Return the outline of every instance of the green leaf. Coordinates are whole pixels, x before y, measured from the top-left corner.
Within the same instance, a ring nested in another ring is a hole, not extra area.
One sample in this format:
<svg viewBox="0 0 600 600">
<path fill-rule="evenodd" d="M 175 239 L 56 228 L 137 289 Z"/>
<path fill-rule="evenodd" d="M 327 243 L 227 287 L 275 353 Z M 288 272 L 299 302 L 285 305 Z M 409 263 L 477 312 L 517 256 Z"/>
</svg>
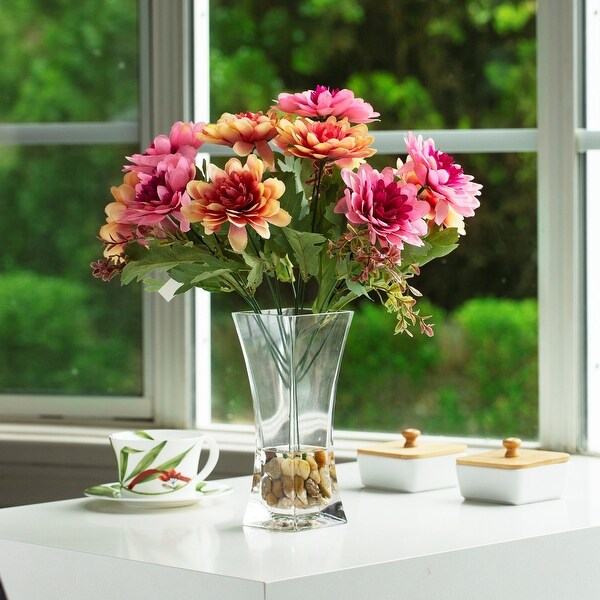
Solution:
<svg viewBox="0 0 600 600">
<path fill-rule="evenodd" d="M 303 160 L 290 156 L 278 161 L 278 165 L 281 177 L 286 186 L 286 191 L 279 201 L 282 208 L 288 212 L 292 217 L 293 223 L 298 223 L 309 213 L 309 203 L 308 199 L 310 192 L 307 188 L 305 182 L 309 180 L 313 172 L 310 161 Z"/>
<path fill-rule="evenodd" d="M 350 280 L 348 277 L 345 282 L 348 289 L 351 293 L 357 297 L 362 296 L 369 297 L 367 289 L 363 286 L 357 282 Z"/>
<path fill-rule="evenodd" d="M 192 245 L 183 245 L 179 244 L 165 245 L 155 242 L 147 248 L 143 247 L 138 244 L 130 244 L 127 249 L 127 255 L 130 261 L 125 267 L 121 276 L 121 283 L 125 285 L 135 280 L 140 281 L 152 272 L 163 272 L 183 263 L 190 262 L 204 262 L 205 254 Z"/>
<path fill-rule="evenodd" d="M 161 442 L 156 446 L 147 452 L 146 454 L 138 464 L 135 469 L 131 472 L 127 478 L 122 480 L 122 482 L 130 480 L 143 471 L 149 468 L 150 466 L 158 456 L 164 447 L 167 442 L 166 440 Z"/>
<path fill-rule="evenodd" d="M 337 270 L 338 262 L 335 258 L 331 259 L 323 252 L 320 259 L 319 287 L 317 296 L 313 305 L 313 309 L 317 312 L 324 312 L 328 310 L 328 307 L 335 298 L 335 296 L 332 296 L 334 288 L 339 277 Z"/>
<path fill-rule="evenodd" d="M 447 255 L 458 247 L 458 232 L 456 228 L 448 228 L 441 230 L 433 231 L 424 238 L 424 245 L 419 247 L 406 244 L 402 252 L 402 262 L 403 266 L 407 266 L 411 264 L 422 266 L 433 260 Z"/>
<path fill-rule="evenodd" d="M 312 276 L 316 276 L 319 271 L 319 256 L 323 248 L 323 244 L 326 242 L 326 238 L 320 234 L 308 232 L 300 232 L 287 228 L 283 231 L 292 249 L 300 270 L 302 276 L 304 280 L 308 280 Z"/>
<path fill-rule="evenodd" d="M 242 255 L 247 265 L 251 267 L 247 277 L 247 287 L 254 293 L 262 282 L 266 262 L 264 259 L 256 257 L 244 252 Z"/>
<path fill-rule="evenodd" d="M 145 288 L 143 289 L 147 292 L 158 292 L 165 284 L 165 279 L 145 278 L 144 281 Z"/>
<path fill-rule="evenodd" d="M 169 469 L 177 467 L 183 459 L 195 446 L 193 444 L 190 448 L 178 455 L 156 467 L 157 470 L 168 471 Z"/>
<path fill-rule="evenodd" d="M 156 241 L 147 248 L 139 247 L 128 253 L 130 261 L 125 267 L 121 277 L 121 281 L 123 285 L 135 280 L 149 281 L 149 291 L 156 291 L 159 287 L 156 281 L 147 277 L 150 273 L 168 271 L 173 279 L 183 284 L 176 293 L 181 294 L 193 287 L 201 287 L 210 291 L 218 291 L 223 288 L 221 277 L 230 273 L 248 268 L 240 258 L 232 259 L 227 257 L 219 258 L 212 255 L 209 250 L 195 246 L 190 242 L 182 244 L 177 242 L 167 246 Z"/>
<path fill-rule="evenodd" d="M 120 484 L 112 485 L 99 485 L 90 487 L 85 489 L 83 493 L 97 496 L 115 498 L 120 496 L 121 486 Z"/>
<path fill-rule="evenodd" d="M 119 472 L 120 482 L 123 483 L 126 472 L 128 463 L 128 455 L 135 453 L 143 452 L 143 451 L 128 447 L 123 447 L 120 452 L 120 456 L 119 465 L 120 465 Z"/>
<path fill-rule="evenodd" d="M 340 235 L 343 229 L 346 224 L 346 218 L 343 214 L 334 212 L 335 203 L 331 203 L 326 206 L 324 214 L 326 220 L 335 226 L 335 229 Z"/>
<path fill-rule="evenodd" d="M 231 269 L 219 269 L 213 270 L 207 269 L 196 276 L 189 282 L 193 287 L 205 281 L 217 279 L 217 280 L 221 277 L 227 275 L 231 273 Z M 201 284 L 197 287 L 202 287 Z"/>
<path fill-rule="evenodd" d="M 276 278 L 280 281 L 285 282 L 292 282 L 295 280 L 294 273 L 294 266 L 287 253 L 282 258 L 275 253 L 271 253 L 271 261 L 275 269 Z"/>
<path fill-rule="evenodd" d="M 142 430 L 138 430 L 134 432 L 135 435 L 141 438 L 149 440 L 153 440 L 154 439 L 150 434 L 145 431 Z"/>
<path fill-rule="evenodd" d="M 328 310 L 335 312 L 343 309 L 351 302 L 356 299 L 356 295 L 352 292 L 347 292 L 349 293 L 343 295 L 339 295 L 334 302 L 329 305 Z"/>
</svg>

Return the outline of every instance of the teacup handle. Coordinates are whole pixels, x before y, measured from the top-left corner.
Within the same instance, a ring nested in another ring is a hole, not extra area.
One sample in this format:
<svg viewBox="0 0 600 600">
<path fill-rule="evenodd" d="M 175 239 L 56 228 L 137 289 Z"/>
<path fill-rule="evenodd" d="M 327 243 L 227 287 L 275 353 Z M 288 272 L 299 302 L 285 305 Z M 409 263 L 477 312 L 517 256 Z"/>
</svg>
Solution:
<svg viewBox="0 0 600 600">
<path fill-rule="evenodd" d="M 201 442 L 201 446 L 206 442 L 208 446 L 209 450 L 209 455 L 206 463 L 200 472 L 196 476 L 196 483 L 201 481 L 212 472 L 218 460 L 219 456 L 219 448 L 216 440 L 208 436 L 204 436 Z"/>
</svg>

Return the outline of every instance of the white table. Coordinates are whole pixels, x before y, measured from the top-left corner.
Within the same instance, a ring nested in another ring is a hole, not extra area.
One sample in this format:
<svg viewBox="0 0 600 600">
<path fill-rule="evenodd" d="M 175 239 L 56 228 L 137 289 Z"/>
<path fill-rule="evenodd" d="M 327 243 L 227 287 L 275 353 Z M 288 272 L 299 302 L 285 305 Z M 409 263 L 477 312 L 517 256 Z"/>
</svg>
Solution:
<svg viewBox="0 0 600 600">
<path fill-rule="evenodd" d="M 362 489 L 355 462 L 337 466 L 348 524 L 315 531 L 287 533 L 244 528 L 241 523 L 250 485 L 250 477 L 225 480 L 236 488 L 231 495 L 190 507 L 141 511 L 101 500 L 83 498 L 0 510 L 0 574 L 9 600 L 203 599 L 218 600 L 335 600 L 372 599 L 491 600 L 503 598 L 534 600 L 597 600 L 600 596 L 600 459 L 572 456 L 567 487 L 562 499 L 516 507 L 465 502 L 456 488 L 413 494 L 402 494 Z"/>
</svg>

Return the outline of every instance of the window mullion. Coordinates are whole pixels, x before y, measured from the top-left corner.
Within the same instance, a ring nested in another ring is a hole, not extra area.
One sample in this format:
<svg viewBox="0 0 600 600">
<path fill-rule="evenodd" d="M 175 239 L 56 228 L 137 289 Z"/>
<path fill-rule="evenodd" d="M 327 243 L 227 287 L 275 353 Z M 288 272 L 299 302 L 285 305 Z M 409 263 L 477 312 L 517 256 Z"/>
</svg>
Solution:
<svg viewBox="0 0 600 600">
<path fill-rule="evenodd" d="M 192 0 L 140 0 L 141 39 L 140 70 L 141 137 L 144 148 L 158 133 L 168 133 L 174 121 L 191 119 L 192 105 Z M 146 385 L 154 404 L 154 420 L 159 426 L 190 427 L 193 423 L 193 300 L 190 294 L 184 294 L 167 303 L 159 294 L 145 294 L 144 342 Z"/>
<path fill-rule="evenodd" d="M 584 395 L 583 325 L 584 299 L 582 211 L 576 132 L 579 121 L 579 75 L 577 65 L 581 64 L 578 54 L 580 3 L 576 0 L 548 0 L 538 3 L 538 225 L 539 250 L 538 255 L 540 417 L 540 442 L 544 446 L 571 451 L 580 450 L 582 443 L 582 424 L 581 413 Z"/>
</svg>

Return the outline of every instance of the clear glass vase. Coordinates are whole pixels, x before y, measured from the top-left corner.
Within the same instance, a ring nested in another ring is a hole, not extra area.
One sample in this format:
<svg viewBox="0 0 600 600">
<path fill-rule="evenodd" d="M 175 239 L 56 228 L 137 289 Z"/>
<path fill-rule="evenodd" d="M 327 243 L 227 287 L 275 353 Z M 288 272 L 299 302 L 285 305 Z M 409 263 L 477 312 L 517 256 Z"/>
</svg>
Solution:
<svg viewBox="0 0 600 600">
<path fill-rule="evenodd" d="M 337 382 L 345 343 L 353 312 L 347 311 L 330 313 L 293 315 L 289 309 L 280 314 L 273 310 L 260 314 L 245 312 L 234 313 L 233 317 L 244 355 L 253 401 L 255 419 L 256 449 L 252 489 L 244 520 L 244 525 L 280 530 L 296 531 L 345 523 L 346 519 L 337 482 L 332 431 Z"/>
</svg>

